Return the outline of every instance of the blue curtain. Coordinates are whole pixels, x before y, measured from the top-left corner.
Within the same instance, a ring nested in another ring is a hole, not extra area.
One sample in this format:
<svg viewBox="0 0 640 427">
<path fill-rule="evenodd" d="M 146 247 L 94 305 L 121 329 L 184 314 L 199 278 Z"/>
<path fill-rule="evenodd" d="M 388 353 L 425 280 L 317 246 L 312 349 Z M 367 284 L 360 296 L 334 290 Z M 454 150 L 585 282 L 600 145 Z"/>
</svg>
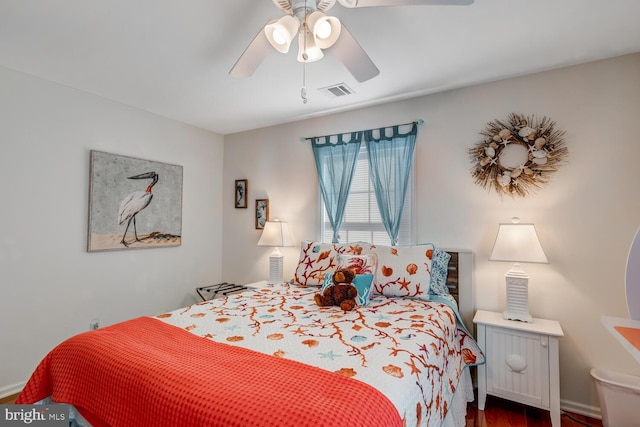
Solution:
<svg viewBox="0 0 640 427">
<path fill-rule="evenodd" d="M 337 142 L 331 142 L 329 137 L 317 137 L 311 138 L 312 146 L 322 195 L 326 209 L 333 231 L 333 243 L 338 243 L 338 233 L 342 223 L 348 196 L 362 139 L 363 132 L 352 132 L 354 133 L 337 135 Z M 350 139 L 344 138 L 350 134 Z"/>
<path fill-rule="evenodd" d="M 410 131 L 403 134 L 399 132 L 399 126 L 374 130 L 365 131 L 364 136 L 368 154 L 371 180 L 376 196 L 377 203 L 384 226 L 391 239 L 392 245 L 396 245 L 398 241 L 398 235 L 410 172 L 413 162 L 413 156 L 417 131 L 417 123 L 413 123 Z M 386 135 L 386 131 L 392 129 L 392 135 Z"/>
</svg>

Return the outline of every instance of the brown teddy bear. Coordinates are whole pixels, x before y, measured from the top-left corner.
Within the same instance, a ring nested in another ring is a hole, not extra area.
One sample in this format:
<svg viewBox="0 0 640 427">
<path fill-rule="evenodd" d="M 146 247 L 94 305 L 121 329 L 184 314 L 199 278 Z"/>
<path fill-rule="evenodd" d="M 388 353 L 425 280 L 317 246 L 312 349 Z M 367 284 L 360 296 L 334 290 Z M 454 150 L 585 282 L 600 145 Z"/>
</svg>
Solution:
<svg viewBox="0 0 640 427">
<path fill-rule="evenodd" d="M 314 298 L 318 306 L 339 306 L 345 311 L 351 311 L 356 305 L 355 299 L 358 293 L 356 287 L 352 283 L 355 277 L 355 273 L 352 269 L 338 269 L 332 276 L 333 284 L 330 285 L 320 293 L 315 294 Z"/>
</svg>

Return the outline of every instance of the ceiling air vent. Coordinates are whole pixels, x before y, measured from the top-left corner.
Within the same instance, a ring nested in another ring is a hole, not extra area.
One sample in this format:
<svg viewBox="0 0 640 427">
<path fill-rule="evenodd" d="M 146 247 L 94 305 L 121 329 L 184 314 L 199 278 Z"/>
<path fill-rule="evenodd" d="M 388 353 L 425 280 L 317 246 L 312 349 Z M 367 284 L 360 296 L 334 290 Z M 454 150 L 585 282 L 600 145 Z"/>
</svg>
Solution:
<svg viewBox="0 0 640 427">
<path fill-rule="evenodd" d="M 327 96 L 332 98 L 344 96 L 354 94 L 356 93 L 344 83 L 340 83 L 338 84 L 318 89 L 319 91 L 323 93 Z"/>
</svg>

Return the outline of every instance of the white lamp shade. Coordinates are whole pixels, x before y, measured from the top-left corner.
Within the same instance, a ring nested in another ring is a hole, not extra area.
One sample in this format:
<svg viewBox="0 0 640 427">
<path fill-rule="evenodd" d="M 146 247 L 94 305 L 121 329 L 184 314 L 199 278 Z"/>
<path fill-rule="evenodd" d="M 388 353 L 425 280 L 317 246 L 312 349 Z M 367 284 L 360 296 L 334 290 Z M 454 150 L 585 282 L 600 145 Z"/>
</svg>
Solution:
<svg viewBox="0 0 640 427">
<path fill-rule="evenodd" d="M 513 223 L 509 224 L 500 224 L 494 245 L 489 260 L 494 261 L 524 262 L 531 263 L 548 263 L 547 258 L 542 248 L 533 224 L 528 224 Z"/>
<path fill-rule="evenodd" d="M 321 59 L 324 55 L 322 51 L 316 44 L 314 38 L 307 28 L 300 32 L 298 41 L 299 45 L 299 50 L 297 58 L 298 62 L 313 62 Z"/>
<path fill-rule="evenodd" d="M 321 49 L 325 49 L 331 47 L 337 40 L 341 31 L 341 24 L 338 18 L 326 15 L 319 11 L 313 11 L 306 19 L 307 25 L 314 38 L 315 44 Z"/>
<path fill-rule="evenodd" d="M 287 222 L 279 221 L 266 221 L 264 229 L 257 245 L 260 246 L 270 246 L 279 247 L 294 246 L 294 243 L 290 233 L 289 227 Z"/>
<path fill-rule="evenodd" d="M 299 22 L 297 18 L 291 15 L 286 15 L 280 18 L 270 21 L 264 28 L 265 34 L 270 44 L 277 50 L 282 53 L 288 53 L 291 43 L 299 29 Z"/>
</svg>

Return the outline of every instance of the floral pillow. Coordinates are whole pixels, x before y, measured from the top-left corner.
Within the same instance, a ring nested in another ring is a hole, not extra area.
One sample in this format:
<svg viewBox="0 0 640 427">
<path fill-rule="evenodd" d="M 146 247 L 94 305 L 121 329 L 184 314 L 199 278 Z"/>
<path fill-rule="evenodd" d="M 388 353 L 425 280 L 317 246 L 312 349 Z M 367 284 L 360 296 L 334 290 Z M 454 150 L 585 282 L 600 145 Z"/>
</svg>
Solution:
<svg viewBox="0 0 640 427">
<path fill-rule="evenodd" d="M 346 268 L 353 270 L 356 275 L 361 274 L 369 274 L 373 275 L 376 271 L 377 263 L 377 256 L 374 252 L 369 254 L 360 255 L 342 254 L 338 255 L 337 260 L 337 269 Z"/>
<path fill-rule="evenodd" d="M 359 255 L 363 249 L 359 244 L 340 244 L 324 243 L 312 241 L 303 241 L 301 244 L 301 250 L 299 260 L 292 282 L 302 285 L 311 286 L 322 286 L 326 274 L 334 272 L 336 268 L 338 255 L 343 254 Z"/>
<path fill-rule="evenodd" d="M 395 247 L 378 245 L 374 248 L 378 256 L 378 261 L 373 286 L 375 292 L 387 296 L 408 297 L 428 300 L 430 289 L 432 270 L 432 260 L 435 247 L 430 244 L 417 246 L 401 247 Z"/>
</svg>

